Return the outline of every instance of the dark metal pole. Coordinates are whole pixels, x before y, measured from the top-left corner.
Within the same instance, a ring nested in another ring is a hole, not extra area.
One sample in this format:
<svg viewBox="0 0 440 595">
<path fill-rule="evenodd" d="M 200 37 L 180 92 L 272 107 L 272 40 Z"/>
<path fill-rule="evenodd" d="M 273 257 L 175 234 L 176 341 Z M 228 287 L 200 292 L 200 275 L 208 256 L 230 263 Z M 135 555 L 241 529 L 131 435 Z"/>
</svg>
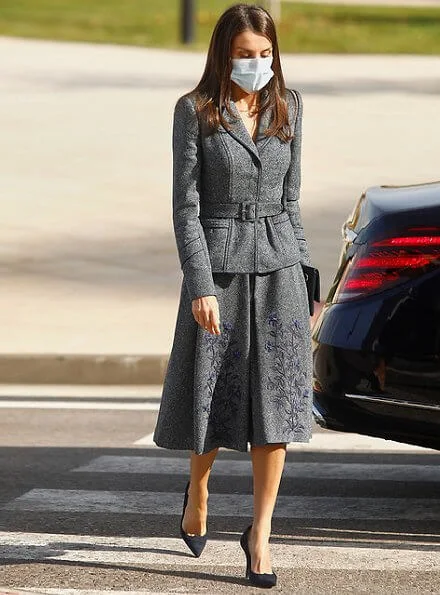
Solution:
<svg viewBox="0 0 440 595">
<path fill-rule="evenodd" d="M 191 43 L 194 39 L 194 0 L 181 0 L 181 34 L 182 42 L 186 44 Z"/>
</svg>

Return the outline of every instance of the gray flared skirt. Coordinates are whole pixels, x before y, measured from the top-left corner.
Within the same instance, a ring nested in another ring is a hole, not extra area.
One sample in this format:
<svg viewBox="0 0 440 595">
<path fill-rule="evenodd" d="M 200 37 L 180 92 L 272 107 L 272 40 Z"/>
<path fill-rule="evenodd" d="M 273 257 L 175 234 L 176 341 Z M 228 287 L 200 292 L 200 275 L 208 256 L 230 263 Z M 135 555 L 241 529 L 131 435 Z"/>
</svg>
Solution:
<svg viewBox="0 0 440 595">
<path fill-rule="evenodd" d="M 214 335 L 205 330 L 195 321 L 183 279 L 172 348 L 164 380 L 160 408 L 153 438 L 157 446 L 170 449 L 194 450 L 199 455 L 218 447 L 247 452 L 249 445 L 264 445 L 270 443 L 309 442 L 312 431 L 312 356 L 311 332 L 305 281 L 300 263 L 267 273 L 213 273 L 219 306 L 221 335 Z"/>
</svg>

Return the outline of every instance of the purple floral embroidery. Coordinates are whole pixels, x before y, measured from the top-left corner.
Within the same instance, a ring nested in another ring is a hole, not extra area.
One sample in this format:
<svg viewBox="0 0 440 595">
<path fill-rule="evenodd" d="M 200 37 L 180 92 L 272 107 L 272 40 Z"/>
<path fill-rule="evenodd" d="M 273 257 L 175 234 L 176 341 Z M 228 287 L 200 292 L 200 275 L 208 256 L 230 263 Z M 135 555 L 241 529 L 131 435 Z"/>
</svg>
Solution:
<svg viewBox="0 0 440 595">
<path fill-rule="evenodd" d="M 226 320 L 222 325 L 220 336 L 206 332 L 203 338 L 207 351 L 208 358 L 210 362 L 210 372 L 206 380 L 206 397 L 201 410 L 209 416 L 207 436 L 210 442 L 235 443 L 237 431 L 236 426 L 240 404 L 242 400 L 242 390 L 241 385 L 242 375 L 239 368 L 241 364 L 241 351 L 237 348 L 238 342 L 234 335 L 234 325 Z"/>
<path fill-rule="evenodd" d="M 268 322 L 270 326 L 276 326 L 278 319 L 276 312 L 272 312 L 274 313 L 269 314 L 268 318 Z"/>
<path fill-rule="evenodd" d="M 271 312 L 267 318 L 267 323 L 269 327 L 269 338 L 265 344 L 265 350 L 273 356 L 271 371 L 266 378 L 266 387 L 271 393 L 271 401 L 283 415 L 281 417 L 284 425 L 283 430 L 289 437 L 294 433 L 299 435 L 308 433 L 304 421 L 307 417 L 308 402 L 311 397 L 311 390 L 307 383 L 307 376 L 301 361 L 301 348 L 303 328 L 301 323 L 297 318 L 285 323 L 281 321 L 276 312 Z"/>
</svg>

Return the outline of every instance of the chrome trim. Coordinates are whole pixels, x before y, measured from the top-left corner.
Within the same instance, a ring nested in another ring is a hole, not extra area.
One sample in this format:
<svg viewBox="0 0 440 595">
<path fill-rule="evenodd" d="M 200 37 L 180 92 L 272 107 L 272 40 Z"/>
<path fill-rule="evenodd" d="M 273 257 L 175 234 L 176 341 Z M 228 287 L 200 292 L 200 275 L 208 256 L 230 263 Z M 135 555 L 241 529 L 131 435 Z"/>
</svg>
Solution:
<svg viewBox="0 0 440 595">
<path fill-rule="evenodd" d="M 358 234 L 358 233 L 353 230 L 351 226 L 350 228 L 351 221 L 347 221 L 343 224 L 342 229 L 342 236 L 344 240 L 345 241 L 351 243 L 357 238 Z"/>
<path fill-rule="evenodd" d="M 440 411 L 440 405 L 427 405 L 396 399 L 387 399 L 379 397 L 373 396 L 345 393 L 345 397 L 352 399 L 356 399 L 361 400 L 372 402 L 377 402 L 392 405 L 396 405 L 411 408 L 431 410 L 436 411 Z"/>
<path fill-rule="evenodd" d="M 312 407 L 312 411 L 316 421 L 322 427 L 327 427 L 326 422 L 324 418 L 314 403 L 313 403 Z"/>
</svg>

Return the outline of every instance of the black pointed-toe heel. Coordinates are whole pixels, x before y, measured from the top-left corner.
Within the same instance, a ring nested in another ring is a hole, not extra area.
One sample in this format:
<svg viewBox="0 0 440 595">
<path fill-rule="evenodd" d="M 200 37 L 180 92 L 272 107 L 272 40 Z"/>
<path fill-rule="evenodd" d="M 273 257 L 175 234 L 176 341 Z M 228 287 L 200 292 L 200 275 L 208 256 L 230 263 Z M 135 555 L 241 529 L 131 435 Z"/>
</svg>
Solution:
<svg viewBox="0 0 440 595">
<path fill-rule="evenodd" d="M 196 535 L 192 536 L 187 534 L 183 529 L 183 520 L 186 507 L 188 499 L 188 491 L 190 483 L 188 480 L 185 490 L 183 509 L 180 525 L 180 533 L 182 538 L 195 556 L 198 557 L 200 556 L 206 544 L 207 540 L 207 534 L 203 535 Z"/>
<path fill-rule="evenodd" d="M 276 585 L 277 581 L 277 576 L 275 572 L 269 573 L 256 573 L 251 570 L 251 558 L 249 548 L 249 533 L 253 525 L 250 525 L 241 536 L 240 540 L 240 544 L 246 555 L 246 578 L 248 578 L 251 584 L 254 586 L 265 588 L 270 588 Z"/>
</svg>

